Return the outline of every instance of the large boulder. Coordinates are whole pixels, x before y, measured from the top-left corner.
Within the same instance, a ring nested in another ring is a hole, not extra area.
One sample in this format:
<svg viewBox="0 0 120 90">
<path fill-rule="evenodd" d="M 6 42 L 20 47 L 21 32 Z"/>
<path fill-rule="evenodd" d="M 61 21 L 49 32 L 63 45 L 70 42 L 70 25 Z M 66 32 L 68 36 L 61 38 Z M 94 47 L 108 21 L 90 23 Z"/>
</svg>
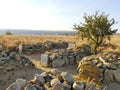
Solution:
<svg viewBox="0 0 120 90">
<path fill-rule="evenodd" d="M 116 69 L 118 70 L 114 70 L 113 73 L 115 81 L 120 83 L 120 69 Z"/>
<path fill-rule="evenodd" d="M 104 74 L 104 78 L 103 79 L 104 83 L 108 84 L 109 83 L 112 81 L 114 81 L 114 75 L 113 77 L 114 73 L 114 70 L 105 70 Z"/>
</svg>

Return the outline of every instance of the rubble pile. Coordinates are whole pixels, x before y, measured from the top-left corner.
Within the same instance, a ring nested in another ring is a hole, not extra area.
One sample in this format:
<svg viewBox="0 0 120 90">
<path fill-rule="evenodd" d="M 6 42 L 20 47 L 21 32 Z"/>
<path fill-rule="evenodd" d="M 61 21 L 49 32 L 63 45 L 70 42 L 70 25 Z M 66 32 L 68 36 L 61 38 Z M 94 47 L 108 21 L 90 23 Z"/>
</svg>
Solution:
<svg viewBox="0 0 120 90">
<path fill-rule="evenodd" d="M 117 54 L 112 52 L 109 52 L 105 53 L 94 55 L 84 57 L 79 63 L 78 68 L 79 74 L 84 76 L 84 75 L 88 76 L 86 75 L 90 76 L 90 74 L 94 75 L 100 79 L 97 80 L 103 79 L 101 80 L 105 83 L 108 83 L 112 81 L 119 82 L 120 82 L 120 55 Z M 92 77 L 90 78 L 94 79 L 96 78 Z M 85 72 L 87 73 L 83 73 L 83 71 Z M 89 71 L 88 73 L 86 72 Z M 97 72 L 99 73 L 96 73 Z"/>
<path fill-rule="evenodd" d="M 26 80 L 21 78 L 18 79 L 13 83 L 9 86 L 8 87 L 6 90 L 89 90 L 87 89 L 92 90 L 96 90 L 96 86 L 95 83 L 89 83 L 85 82 L 75 81 L 72 75 L 66 72 L 63 72 L 57 69 L 52 69 L 52 70 L 48 72 L 44 72 L 40 74 L 36 74 L 34 75 L 34 79 L 33 79 L 29 81 Z"/>
<path fill-rule="evenodd" d="M 9 54 L 4 51 L 0 53 L 0 66 L 1 70 L 5 70 L 3 71 L 8 70 L 6 71 L 11 70 L 13 70 L 19 68 L 26 67 L 30 67 L 34 66 L 32 62 L 31 63 L 30 59 L 23 55 L 20 55 L 15 52 L 9 52 Z"/>
</svg>

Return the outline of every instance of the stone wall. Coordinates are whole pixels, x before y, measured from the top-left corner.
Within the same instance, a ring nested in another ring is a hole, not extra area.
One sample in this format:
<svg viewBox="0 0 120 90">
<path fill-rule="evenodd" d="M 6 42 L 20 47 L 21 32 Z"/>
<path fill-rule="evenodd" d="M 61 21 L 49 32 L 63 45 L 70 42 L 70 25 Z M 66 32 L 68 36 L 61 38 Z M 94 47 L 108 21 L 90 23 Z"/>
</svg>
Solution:
<svg viewBox="0 0 120 90">
<path fill-rule="evenodd" d="M 35 65 L 30 61 L 30 59 L 23 55 L 20 55 L 15 52 L 9 52 L 9 54 L 8 54 L 4 51 L 0 53 L 0 72 L 1 70 L 5 72 L 6 71 L 14 70 L 18 68 L 31 67 Z"/>
<path fill-rule="evenodd" d="M 75 64 L 81 59 L 86 56 L 89 55 L 90 53 L 88 55 L 88 52 L 86 53 L 87 52 L 83 49 L 82 48 L 78 49 L 75 49 L 77 50 L 71 49 L 55 49 L 49 52 L 48 52 L 41 54 L 41 65 L 48 67 L 53 67 L 54 68 L 61 67 L 66 65 Z"/>
<path fill-rule="evenodd" d="M 109 84 L 107 83 L 114 82 L 119 82 L 120 84 L 120 55 L 116 54 L 112 52 L 106 52 L 108 53 L 103 53 L 95 55 L 85 57 L 79 62 L 78 69 L 80 75 L 85 75 L 82 71 L 87 72 L 88 70 L 89 72 L 85 74 L 87 75 L 86 76 L 88 75 L 89 77 L 91 72 L 92 75 L 91 76 L 94 74 L 95 76 L 99 78 L 99 80 L 102 79 L 102 81 L 100 82 L 104 83 Z M 98 73 L 96 73 L 96 70 L 100 72 Z M 94 79 L 96 78 L 90 77 L 93 79 Z M 90 67 L 87 67 L 88 66 Z"/>
<path fill-rule="evenodd" d="M 15 81 L 15 82 L 8 86 L 9 87 L 5 90 L 96 90 L 95 83 L 89 83 L 85 82 L 75 81 L 72 75 L 66 72 L 63 72 L 57 69 L 53 69 L 48 72 L 44 72 L 40 74 L 36 74 L 34 75 L 34 79 L 30 80 L 30 81 L 20 78 Z"/>
</svg>

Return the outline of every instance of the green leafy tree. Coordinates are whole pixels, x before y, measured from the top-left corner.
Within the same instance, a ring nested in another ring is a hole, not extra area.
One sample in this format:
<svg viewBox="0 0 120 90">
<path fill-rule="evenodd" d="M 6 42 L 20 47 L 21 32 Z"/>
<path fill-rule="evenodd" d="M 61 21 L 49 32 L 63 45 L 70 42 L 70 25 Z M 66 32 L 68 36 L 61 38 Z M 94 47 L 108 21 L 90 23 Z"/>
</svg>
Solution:
<svg viewBox="0 0 120 90">
<path fill-rule="evenodd" d="M 97 49 L 103 41 L 107 39 L 110 40 L 111 36 L 112 35 L 117 32 L 117 29 L 113 29 L 110 27 L 114 25 L 115 23 L 116 25 L 116 22 L 114 18 L 110 19 L 108 18 L 109 14 L 105 14 L 104 12 L 100 13 L 99 11 L 96 11 L 95 14 L 87 16 L 89 15 L 85 14 L 84 15 L 83 17 L 85 21 L 84 23 L 79 22 L 81 23 L 79 25 L 75 24 L 74 27 L 75 30 L 77 30 L 79 36 L 83 38 L 81 39 L 87 38 L 87 39 L 89 42 L 94 54 L 98 53 L 97 52 Z"/>
</svg>

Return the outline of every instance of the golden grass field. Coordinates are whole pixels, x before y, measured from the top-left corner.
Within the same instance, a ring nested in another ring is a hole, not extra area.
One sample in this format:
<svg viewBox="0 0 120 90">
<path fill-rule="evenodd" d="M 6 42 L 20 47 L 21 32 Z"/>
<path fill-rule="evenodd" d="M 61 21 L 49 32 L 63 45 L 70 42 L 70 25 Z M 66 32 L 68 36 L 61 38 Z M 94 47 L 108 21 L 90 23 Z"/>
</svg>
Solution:
<svg viewBox="0 0 120 90">
<path fill-rule="evenodd" d="M 5 44 L 8 48 L 12 47 L 16 45 L 18 45 L 22 43 L 23 44 L 30 44 L 43 43 L 47 41 L 51 41 L 58 42 L 61 40 L 61 41 L 70 42 L 75 42 L 77 46 L 79 46 L 83 44 L 87 44 L 87 41 L 85 39 L 83 40 L 77 38 L 77 36 L 69 35 L 0 35 L 0 44 Z M 102 50 L 105 51 L 111 51 L 115 52 L 120 53 L 120 35 L 113 35 L 110 42 L 110 46 L 108 46 L 102 47 Z M 109 41 L 106 41 L 106 43 L 109 43 Z"/>
<path fill-rule="evenodd" d="M 51 41 L 58 42 L 61 40 L 61 41 L 70 42 L 75 42 L 77 46 L 79 46 L 83 44 L 87 44 L 87 41 L 84 39 L 85 40 L 77 39 L 77 36 L 69 35 L 0 35 L 0 44 L 5 44 L 8 48 L 12 47 L 16 45 L 18 45 L 22 43 L 23 44 L 30 44 L 43 43 L 47 41 Z M 113 35 L 111 39 L 110 44 L 111 44 L 113 45 L 108 47 L 108 46 L 101 48 L 105 51 L 111 51 L 115 52 L 120 53 L 120 35 Z M 109 41 L 105 42 L 108 43 L 109 43 Z"/>
</svg>

